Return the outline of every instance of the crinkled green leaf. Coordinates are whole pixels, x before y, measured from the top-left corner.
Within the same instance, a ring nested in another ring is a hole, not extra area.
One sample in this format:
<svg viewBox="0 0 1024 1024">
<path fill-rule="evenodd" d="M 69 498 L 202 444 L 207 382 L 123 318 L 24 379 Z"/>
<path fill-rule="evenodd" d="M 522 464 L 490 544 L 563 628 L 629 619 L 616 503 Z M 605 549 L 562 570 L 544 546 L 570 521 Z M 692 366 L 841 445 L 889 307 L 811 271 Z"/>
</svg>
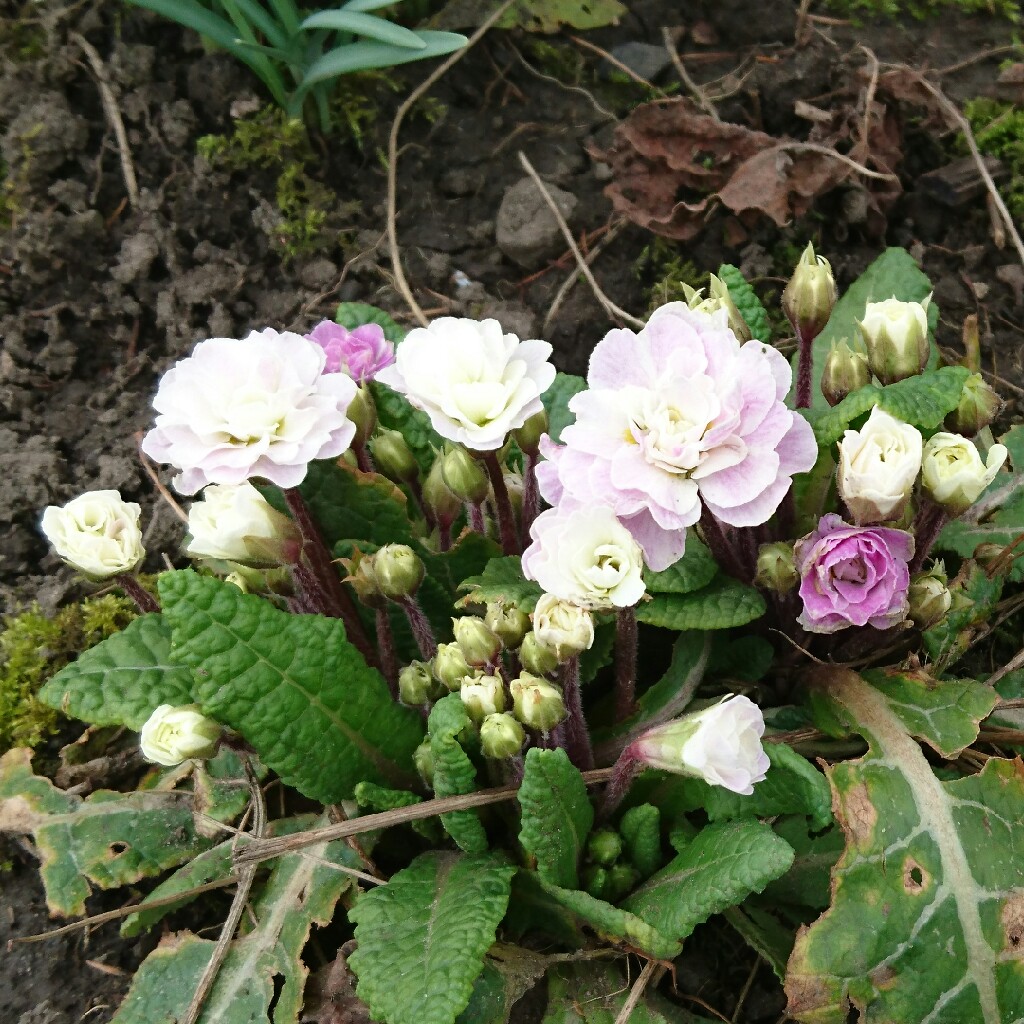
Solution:
<svg viewBox="0 0 1024 1024">
<path fill-rule="evenodd" d="M 957 662 L 967 651 L 980 630 L 987 629 L 995 608 L 1001 597 L 1005 578 L 999 575 L 990 578 L 984 568 L 977 564 L 971 564 L 965 579 L 951 588 L 957 605 L 936 625 L 925 631 L 922 637 L 926 653 L 939 668 L 944 671 Z"/>
<path fill-rule="evenodd" d="M 636 607 L 636 617 L 640 622 L 681 631 L 688 630 L 712 630 L 729 628 L 746 624 L 761 616 L 766 610 L 764 598 L 757 589 L 721 574 L 703 589 L 687 594 L 654 594 L 650 600 L 642 602 Z"/>
<path fill-rule="evenodd" d="M 587 386 L 586 381 L 580 377 L 558 372 L 554 381 L 542 397 L 549 421 L 548 433 L 553 441 L 558 442 L 565 427 L 571 425 L 575 420 L 575 415 L 568 407 L 568 402 L 577 394 L 585 390 Z"/>
<path fill-rule="evenodd" d="M 394 344 L 400 343 L 404 338 L 407 332 L 386 312 L 370 304 L 359 302 L 342 302 L 337 308 L 334 318 L 335 322 L 350 330 L 365 324 L 377 324 L 382 328 L 386 339 Z"/>
<path fill-rule="evenodd" d="M 793 849 L 766 825 L 754 820 L 742 820 L 713 824 L 701 830 L 672 861 L 631 894 L 622 904 L 623 908 L 642 918 L 664 935 L 681 940 L 712 915 L 740 903 L 753 892 L 761 892 L 768 883 L 783 874 L 793 864 Z"/>
<path fill-rule="evenodd" d="M 587 837 L 593 824 L 594 813 L 582 775 L 572 764 L 563 749 L 547 750 L 532 747 L 526 755 L 523 780 L 519 789 L 518 798 L 522 811 L 520 842 L 535 859 L 538 873 L 542 879 L 565 888 L 575 888 L 578 883 L 577 869 Z"/>
<path fill-rule="evenodd" d="M 438 798 L 467 794 L 477 791 L 476 769 L 459 741 L 460 736 L 473 727 L 459 694 L 454 693 L 440 699 L 431 710 L 428 725 L 433 765 L 433 789 Z M 446 813 L 440 816 L 443 826 L 460 848 L 470 853 L 487 851 L 488 843 L 477 808 Z"/>
<path fill-rule="evenodd" d="M 356 783 L 366 780 L 402 785 L 415 785 L 412 755 L 424 732 L 417 712 L 394 703 L 383 679 L 346 640 L 343 622 L 316 615 L 289 615 L 261 598 L 241 593 L 235 586 L 187 570 L 165 573 L 159 581 L 164 612 L 172 626 L 175 659 L 195 670 L 197 695 L 206 713 L 237 730 L 254 747 L 264 764 L 305 795 L 328 804 L 351 797 Z"/>
<path fill-rule="evenodd" d="M 667 569 L 657 573 L 645 568 L 644 581 L 649 593 L 687 594 L 701 589 L 711 583 L 718 571 L 718 566 L 708 549 L 700 540 L 690 533 L 686 541 L 685 552 L 679 560 Z"/>
<path fill-rule="evenodd" d="M 382 427 L 400 432 L 407 442 L 424 474 L 429 472 L 437 452 L 443 447 L 443 440 L 434 430 L 426 413 L 414 408 L 405 397 L 383 384 L 373 381 L 369 386 L 376 405 L 378 422 Z"/>
<path fill-rule="evenodd" d="M 450 1024 L 469 1002 L 474 981 L 483 969 L 485 957 L 507 908 L 514 869 L 499 853 L 464 854 L 430 852 L 417 857 L 410 866 L 394 874 L 388 883 L 363 894 L 348 915 L 356 925 L 357 948 L 348 961 L 358 978 L 357 995 L 366 1003 L 374 1017 L 388 1024 Z"/>
<path fill-rule="evenodd" d="M 458 601 L 458 606 L 463 608 L 476 604 L 482 605 L 493 602 L 501 604 L 515 605 L 525 612 L 532 611 L 543 590 L 536 582 L 524 579 L 521 560 L 517 555 L 490 559 L 481 575 L 466 578 L 460 588 L 469 592 Z"/>
<path fill-rule="evenodd" d="M 623 841 L 625 859 L 634 866 L 642 878 L 650 876 L 662 866 L 663 860 L 661 841 L 661 815 L 659 809 L 651 804 L 641 804 L 627 810 L 622 816 L 618 828 Z"/>
<path fill-rule="evenodd" d="M 81 654 L 78 659 L 53 676 L 38 693 L 38 699 L 70 716 L 95 725 L 124 725 L 137 732 L 160 704 L 182 705 L 193 702 L 191 669 L 171 661 L 171 628 L 161 614 L 147 614 L 134 619 L 125 629 Z"/>
<path fill-rule="evenodd" d="M 105 790 L 95 791 L 86 799 L 58 790 L 48 779 L 32 774 L 30 749 L 16 747 L 0 758 L 0 833 L 31 834 L 41 857 L 40 871 L 50 912 L 64 916 L 82 915 L 93 885 L 108 890 L 156 875 L 193 858 L 210 844 L 195 833 L 191 806 L 177 794 L 166 792 L 117 793 Z"/>
<path fill-rule="evenodd" d="M 846 835 L 847 849 L 833 872 L 834 895 L 830 909 L 809 928 L 801 930 L 789 967 L 786 986 L 791 1016 L 815 1024 L 845 1024 L 854 1005 L 863 1024 L 909 1021 L 937 1024 L 1004 1024 L 1024 1018 L 1024 959 L 1021 954 L 1024 921 L 1024 830 L 1021 826 L 1024 780 L 1020 762 L 991 758 L 979 774 L 942 783 L 908 730 L 900 709 L 886 695 L 853 672 L 830 668 L 815 674 L 811 683 L 835 708 L 835 718 L 846 721 L 869 742 L 867 756 L 828 769 L 838 818 Z M 932 738 L 945 729 L 932 728 Z"/>
<path fill-rule="evenodd" d="M 727 680 L 739 680 L 750 683 L 759 681 L 767 674 L 773 663 L 775 651 L 771 643 L 763 637 L 755 635 L 734 635 L 720 634 L 712 637 L 712 647 L 707 669 L 709 677 Z"/>
<path fill-rule="evenodd" d="M 1017 541 L 1024 531 L 1024 484 L 1016 483 L 1011 484 L 1014 496 L 977 522 L 970 518 L 953 520 L 944 527 L 936 543 L 936 550 L 953 552 L 964 558 L 970 558 L 981 544 L 989 544 L 1007 547 Z M 1006 560 L 1006 577 L 1015 583 L 1024 580 L 1024 546 L 1019 545 Z M 1013 479 L 1018 482 L 1020 474 L 1013 474 Z"/>
<path fill-rule="evenodd" d="M 754 290 L 737 267 L 729 264 L 721 264 L 716 275 L 727 285 L 730 297 L 750 329 L 754 338 L 769 345 L 772 339 L 771 328 L 767 312 Z"/>
</svg>

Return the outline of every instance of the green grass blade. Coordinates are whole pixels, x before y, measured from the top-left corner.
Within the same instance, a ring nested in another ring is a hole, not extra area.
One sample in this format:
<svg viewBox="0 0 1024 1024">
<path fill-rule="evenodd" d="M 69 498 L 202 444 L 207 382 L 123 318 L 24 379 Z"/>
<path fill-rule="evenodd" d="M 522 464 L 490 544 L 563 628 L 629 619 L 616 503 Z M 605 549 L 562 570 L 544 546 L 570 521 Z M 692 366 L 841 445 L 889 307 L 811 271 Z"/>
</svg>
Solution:
<svg viewBox="0 0 1024 1024">
<path fill-rule="evenodd" d="M 301 25 L 302 29 L 325 28 L 346 32 L 376 40 L 395 46 L 418 50 L 424 49 L 427 45 L 416 32 L 378 17 L 369 14 L 337 10 L 339 11 L 321 11 L 306 18 Z"/>
<path fill-rule="evenodd" d="M 300 31 L 300 16 L 298 8 L 292 0 L 270 0 L 270 4 L 276 14 L 279 21 L 284 27 L 289 36 L 297 36 Z"/>
<path fill-rule="evenodd" d="M 268 13 L 256 0 L 233 0 L 244 17 L 259 30 L 271 45 L 282 50 L 287 50 L 289 45 L 289 34 Z"/>
<path fill-rule="evenodd" d="M 358 12 L 368 12 L 395 5 L 403 0 L 349 0 L 349 2 L 343 5 L 341 9 L 345 11 Z"/>
</svg>

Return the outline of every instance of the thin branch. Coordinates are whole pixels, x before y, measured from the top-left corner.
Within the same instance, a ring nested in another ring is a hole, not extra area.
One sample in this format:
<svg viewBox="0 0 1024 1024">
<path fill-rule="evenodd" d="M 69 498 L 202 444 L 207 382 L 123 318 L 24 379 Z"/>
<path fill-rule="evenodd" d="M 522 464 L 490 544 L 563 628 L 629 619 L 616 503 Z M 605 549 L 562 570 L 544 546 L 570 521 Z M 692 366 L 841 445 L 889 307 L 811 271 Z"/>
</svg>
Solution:
<svg viewBox="0 0 1024 1024">
<path fill-rule="evenodd" d="M 798 152 L 810 152 L 830 157 L 842 163 L 866 177 L 879 180 L 899 180 L 897 175 L 886 172 L 876 172 L 849 157 L 829 147 L 805 142 L 787 142 L 779 144 L 776 148 L 783 151 Z"/>
<path fill-rule="evenodd" d="M 861 137 L 861 144 L 863 148 L 862 159 L 866 161 L 870 154 L 870 136 L 871 114 L 877 87 L 880 67 L 877 57 L 867 46 L 861 45 L 860 47 L 868 57 L 871 63 L 871 74 L 865 97 L 865 105 Z"/>
<path fill-rule="evenodd" d="M 468 39 L 466 46 L 454 52 L 414 89 L 398 108 L 389 134 L 387 180 L 387 238 L 393 273 L 399 290 L 418 322 L 425 327 L 430 323 L 413 295 L 403 270 L 397 235 L 397 176 L 399 132 L 403 119 L 424 94 L 452 67 L 462 59 L 511 6 L 514 0 L 505 0 Z"/>
<path fill-rule="evenodd" d="M 1022 648 L 1008 663 L 988 677 L 984 682 L 984 686 L 993 686 L 1007 675 L 1024 665 L 1024 648 Z M 1005 707 L 1008 702 L 1003 702 L 997 707 Z"/>
<path fill-rule="evenodd" d="M 615 1024 L 626 1024 L 630 1019 L 656 969 L 660 966 L 657 961 L 652 959 L 647 961 L 630 992 L 615 1020 Z"/>
<path fill-rule="evenodd" d="M 566 91 L 579 94 L 587 98 L 598 114 L 607 120 L 616 120 L 617 116 L 600 104 L 594 95 L 584 88 L 563 82 L 554 76 L 542 72 L 527 61 L 516 47 L 509 44 L 514 54 L 525 69 L 531 74 L 540 79 L 551 83 Z"/>
<path fill-rule="evenodd" d="M 68 35 L 76 43 L 86 56 L 96 80 L 105 114 L 117 140 L 123 179 L 132 208 L 138 208 L 140 195 L 125 128 L 117 103 L 110 85 L 106 68 L 97 50 L 79 32 L 72 32 Z"/>
<path fill-rule="evenodd" d="M 189 517 L 160 479 L 152 463 L 142 450 L 141 445 L 143 437 L 143 431 L 137 431 L 134 436 L 140 461 L 146 473 L 162 498 L 169 506 L 179 519 L 187 523 Z"/>
<path fill-rule="evenodd" d="M 666 27 L 662 27 L 662 37 L 665 48 L 681 80 L 700 107 L 716 122 L 720 123 L 721 119 L 714 105 L 709 98 L 706 91 L 690 75 L 679 55 L 674 42 L 671 30 Z"/>
<path fill-rule="evenodd" d="M 543 323 L 545 331 L 556 315 L 561 306 L 581 276 L 579 269 L 574 269 L 562 284 L 557 292 Z M 585 258 L 586 266 L 591 266 L 597 259 L 612 243 L 629 223 L 624 218 L 611 226 L 605 234 L 600 243 L 590 250 Z"/>
<path fill-rule="evenodd" d="M 574 35 L 569 35 L 570 40 L 580 46 L 598 55 L 635 82 L 652 91 L 662 98 L 666 98 L 667 94 L 657 86 L 639 74 L 627 65 L 599 46 L 593 43 Z"/>
<path fill-rule="evenodd" d="M 520 164 L 533 180 L 553 215 L 565 239 L 577 262 L 578 268 L 590 285 L 595 296 L 611 319 L 618 319 L 640 329 L 644 326 L 644 322 L 634 317 L 616 305 L 601 289 L 582 254 L 570 229 L 549 191 L 524 153 L 521 150 L 518 154 Z"/>
<path fill-rule="evenodd" d="M 760 955 L 755 957 L 754 963 L 743 987 L 739 995 L 736 1006 L 731 1017 L 731 1024 L 735 1024 L 739 1021 L 742 1010 L 750 991 L 759 969 L 761 961 Z"/>
</svg>

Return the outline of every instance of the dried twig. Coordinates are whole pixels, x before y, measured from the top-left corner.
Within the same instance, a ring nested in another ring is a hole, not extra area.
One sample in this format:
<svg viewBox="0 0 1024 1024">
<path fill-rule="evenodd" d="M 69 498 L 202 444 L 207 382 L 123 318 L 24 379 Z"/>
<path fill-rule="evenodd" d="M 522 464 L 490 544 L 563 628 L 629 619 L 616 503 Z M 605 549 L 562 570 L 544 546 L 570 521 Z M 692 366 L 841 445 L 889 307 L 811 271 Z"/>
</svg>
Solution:
<svg viewBox="0 0 1024 1024">
<path fill-rule="evenodd" d="M 731 1018 L 731 1024 L 735 1024 L 739 1021 L 742 1010 L 750 991 L 760 966 L 761 960 L 760 956 L 757 956 L 740 993 L 736 1005 Z"/>
<path fill-rule="evenodd" d="M 1024 665 L 1024 648 L 1022 648 L 1008 663 L 988 677 L 983 684 L 987 686 L 992 686 L 1010 673 L 1016 670 Z M 1003 702 L 1000 706 L 1005 707 L 1007 702 Z"/>
<path fill-rule="evenodd" d="M 415 104 L 445 73 L 465 56 L 469 51 L 511 6 L 514 0 L 505 0 L 470 37 L 465 47 L 454 52 L 415 88 L 398 108 L 391 127 L 388 146 L 387 191 L 387 232 L 389 251 L 396 284 L 406 302 L 420 324 L 425 327 L 429 322 L 424 312 L 413 295 L 403 270 L 397 235 L 397 187 L 398 137 L 402 121 Z"/>
<path fill-rule="evenodd" d="M 647 961 L 644 966 L 615 1020 L 615 1024 L 626 1024 L 630 1019 L 655 971 L 659 966 L 658 962 L 652 959 Z"/>
<path fill-rule="evenodd" d="M 600 104 L 594 95 L 584 88 L 563 82 L 554 76 L 542 72 L 527 61 L 516 47 L 509 44 L 511 49 L 523 67 L 531 74 L 540 79 L 551 83 L 566 91 L 579 94 L 587 98 L 596 111 L 604 118 L 608 120 L 617 120 L 617 115 L 607 109 Z"/>
<path fill-rule="evenodd" d="M 898 180 L 898 175 L 886 172 L 876 172 L 849 157 L 829 147 L 805 142 L 784 142 L 779 144 L 777 148 L 781 150 L 795 152 L 811 152 L 830 157 L 848 166 L 865 177 L 882 180 Z"/>
<path fill-rule="evenodd" d="M 871 49 L 861 44 L 861 48 L 868 57 L 871 64 L 871 72 L 868 86 L 865 96 L 864 115 L 861 136 L 862 160 L 866 162 L 870 154 L 870 132 L 872 108 L 876 92 L 880 67 L 877 57 Z"/>
<path fill-rule="evenodd" d="M 537 172 L 521 150 L 518 154 L 520 164 L 533 180 L 549 208 L 577 262 L 579 270 L 589 283 L 594 294 L 611 319 L 618 319 L 638 328 L 642 328 L 644 323 L 619 307 L 603 292 L 593 275 L 556 203 Z"/>
<path fill-rule="evenodd" d="M 124 124 L 110 84 L 106 68 L 97 50 L 79 32 L 71 32 L 69 36 L 85 54 L 96 80 L 105 114 L 117 140 L 123 179 L 131 205 L 135 208 L 139 206 L 140 195 Z"/>
<path fill-rule="evenodd" d="M 720 122 L 721 118 L 706 91 L 692 77 L 687 70 L 676 48 L 672 33 L 669 28 L 662 27 L 662 37 L 665 48 L 681 80 L 700 107 L 716 122 Z"/>
<path fill-rule="evenodd" d="M 556 315 L 562 304 L 580 277 L 580 272 L 577 268 L 566 279 L 557 292 L 543 323 L 543 329 L 547 328 Z M 601 242 L 592 249 L 585 258 L 587 266 L 592 265 L 596 260 L 609 246 L 628 224 L 627 220 L 621 220 L 609 228 Z"/>
<path fill-rule="evenodd" d="M 937 70 L 933 73 L 942 76 L 953 73 L 988 59 L 1010 53 L 1019 53 L 1021 49 L 1020 44 L 1009 44 L 995 47 L 978 53 L 960 61 Z"/>
<path fill-rule="evenodd" d="M 184 522 L 188 522 L 188 516 L 161 480 L 149 459 L 142 450 L 141 445 L 143 434 L 140 430 L 134 434 L 140 461 L 145 471 L 160 495 L 173 511 L 178 518 Z"/>
<path fill-rule="evenodd" d="M 569 39 L 576 44 L 598 55 L 635 82 L 654 92 L 659 97 L 664 98 L 668 95 L 657 86 L 645 78 L 601 47 L 589 41 L 574 35 L 569 35 Z"/>
</svg>

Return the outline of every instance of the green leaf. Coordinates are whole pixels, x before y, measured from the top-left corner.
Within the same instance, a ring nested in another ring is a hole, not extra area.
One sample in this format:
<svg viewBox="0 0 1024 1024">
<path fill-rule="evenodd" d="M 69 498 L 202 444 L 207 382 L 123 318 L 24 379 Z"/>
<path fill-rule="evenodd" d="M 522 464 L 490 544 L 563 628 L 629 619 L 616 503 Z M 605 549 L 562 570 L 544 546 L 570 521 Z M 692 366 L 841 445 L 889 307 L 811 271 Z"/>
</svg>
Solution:
<svg viewBox="0 0 1024 1024">
<path fill-rule="evenodd" d="M 1020 810 L 1024 803 L 1024 779 L 1019 762 L 991 758 L 979 774 L 941 783 L 907 728 L 898 705 L 855 673 L 833 668 L 814 675 L 811 683 L 835 709 L 835 718 L 846 721 L 869 742 L 866 757 L 827 769 L 838 818 L 846 835 L 846 851 L 834 870 L 832 907 L 808 929 L 801 931 L 790 963 L 786 987 L 792 1017 L 816 1024 L 843 1024 L 854 1005 L 863 1024 L 904 1021 L 956 1024 L 1004 1024 L 1024 1017 L 1024 964 L 1020 950 L 1024 903 L 1024 838 Z M 946 730 L 935 726 L 932 738 Z"/>
<path fill-rule="evenodd" d="M 794 945 L 794 933 L 766 911 L 756 906 L 747 906 L 743 909 L 734 906 L 724 912 L 725 918 L 753 950 L 768 963 L 781 983 L 785 979 L 786 965 Z"/>
<path fill-rule="evenodd" d="M 523 779 L 518 794 L 522 815 L 520 843 L 536 860 L 538 874 L 546 881 L 564 888 L 576 888 L 578 884 L 577 868 L 588 835 L 593 824 L 594 813 L 582 775 L 571 763 L 564 749 L 545 750 L 532 747 L 526 755 Z"/>
<path fill-rule="evenodd" d="M 574 396 L 587 388 L 586 381 L 580 377 L 558 372 L 554 381 L 542 397 L 549 420 L 548 433 L 553 441 L 558 442 L 564 429 L 575 421 L 575 416 L 568 407 L 568 403 Z"/>
<path fill-rule="evenodd" d="M 521 28 L 531 32 L 552 33 L 559 31 L 562 25 L 581 30 L 604 27 L 617 24 L 619 19 L 627 13 L 627 8 L 618 0 L 590 0 L 582 4 L 575 0 L 519 0 L 498 22 L 499 28 Z"/>
<path fill-rule="evenodd" d="M 939 536 L 935 547 L 940 551 L 951 551 L 964 558 L 972 557 L 977 547 L 983 544 L 991 544 L 1006 547 L 1014 543 L 1024 532 L 1024 494 L 1014 484 L 1018 497 L 996 509 L 980 521 L 961 519 L 954 520 L 946 525 Z M 1014 582 L 1024 581 L 1024 547 L 1019 546 L 1007 560 L 1008 572 L 1005 577 Z"/>
<path fill-rule="evenodd" d="M 482 574 L 465 579 L 459 588 L 469 592 L 456 603 L 458 607 L 465 608 L 471 605 L 493 603 L 515 605 L 525 612 L 531 612 L 543 591 L 538 583 L 524 579 L 520 556 L 508 556 L 489 560 Z"/>
<path fill-rule="evenodd" d="M 233 940 L 199 1017 L 198 1024 L 252 1024 L 271 1021 L 271 1005 L 275 1024 L 293 1024 L 298 1021 L 308 969 L 300 958 L 313 926 L 329 924 L 340 896 L 352 885 L 352 877 L 334 866 L 366 869 L 358 855 L 342 841 L 320 844 L 280 857 L 253 911 L 256 923 L 244 936 Z M 128 995 L 110 1024 L 149 1024 L 182 1019 L 201 975 L 209 961 L 216 943 L 186 931 L 168 934 L 137 971 Z M 281 978 L 284 985 L 275 987 L 275 978 Z"/>
<path fill-rule="evenodd" d="M 947 366 L 904 379 L 884 387 L 869 384 L 853 392 L 832 408 L 820 415 L 810 417 L 818 445 L 830 445 L 840 440 L 855 420 L 879 406 L 896 418 L 925 430 L 933 430 L 941 425 L 946 415 L 957 406 L 969 372 L 965 367 Z"/>
<path fill-rule="evenodd" d="M 348 961 L 358 978 L 357 996 L 365 1002 L 374 1018 L 390 1024 L 450 1024 L 469 1002 L 474 981 L 484 967 L 484 958 L 507 908 L 514 869 L 500 854 L 459 854 L 432 852 L 417 857 L 409 867 L 393 875 L 389 883 L 363 894 L 348 915 L 355 924 L 358 947 Z"/>
<path fill-rule="evenodd" d="M 652 957 L 660 959 L 673 959 L 679 954 L 681 944 L 635 914 L 578 890 L 567 889 L 552 885 L 538 878 L 537 883 L 544 891 L 582 923 L 596 932 L 598 936 L 614 944 L 626 943 L 635 947 Z"/>
<path fill-rule="evenodd" d="M 727 285 L 730 297 L 750 329 L 754 338 L 769 345 L 773 339 L 768 314 L 753 288 L 746 280 L 738 268 L 729 264 L 721 264 L 716 275 Z"/>
<path fill-rule="evenodd" d="M 793 849 L 766 825 L 745 819 L 706 826 L 670 863 L 631 894 L 623 903 L 623 908 L 641 917 L 660 932 L 681 941 L 712 915 L 740 903 L 753 892 L 761 892 L 768 883 L 782 875 L 793 864 Z"/>
<path fill-rule="evenodd" d="M 635 867 L 642 877 L 649 877 L 662 866 L 663 858 L 661 843 L 661 817 L 659 809 L 650 804 L 640 804 L 623 813 L 618 829 L 623 841 L 626 859 Z"/>
<path fill-rule="evenodd" d="M 416 32 L 372 15 L 351 10 L 324 10 L 311 15 L 304 19 L 300 27 L 304 30 L 320 28 L 339 31 L 374 39 L 396 46 L 417 50 L 423 49 L 426 44 Z"/>
<path fill-rule="evenodd" d="M 457 1024 L 508 1024 L 513 1005 L 534 986 L 553 964 L 562 959 L 556 955 L 545 956 L 523 948 L 505 943 L 496 943 L 489 951 L 483 972 L 477 978 L 469 1004 L 457 1019 Z"/>
<path fill-rule="evenodd" d="M 821 910 L 828 906 L 831 898 L 830 874 L 844 847 L 842 829 L 834 827 L 819 834 L 813 833 L 805 815 L 788 815 L 774 822 L 774 830 L 794 848 L 796 854 L 792 867 L 782 876 L 768 885 L 763 896 L 771 905 L 788 904 Z"/>
<path fill-rule="evenodd" d="M 813 343 L 812 396 L 812 409 L 826 411 L 828 406 L 820 390 L 820 384 L 825 362 L 832 342 L 845 338 L 853 342 L 857 335 L 856 321 L 862 319 L 868 302 L 885 300 L 892 297 L 905 301 L 923 301 L 932 291 L 931 283 L 905 249 L 892 247 L 885 250 L 850 287 L 839 299 L 825 328 Z M 934 302 L 929 305 L 928 314 L 930 326 L 934 330 L 938 317 L 938 309 Z M 795 379 L 797 359 L 795 355 L 793 361 Z"/>
<path fill-rule="evenodd" d="M 667 569 L 657 573 L 645 568 L 644 579 L 648 592 L 655 593 L 687 594 L 702 589 L 711 583 L 718 571 L 717 564 L 705 545 L 691 532 L 687 538 L 685 552 L 679 560 Z"/>
<path fill-rule="evenodd" d="M 923 637 L 925 650 L 939 670 L 946 670 L 966 653 L 980 629 L 987 629 L 996 605 L 1000 599 L 1005 581 L 1003 576 L 989 577 L 984 568 L 972 563 L 964 580 L 951 587 L 954 598 L 955 607 L 936 625 L 924 632 Z"/>
<path fill-rule="evenodd" d="M 134 619 L 125 629 L 81 654 L 78 659 L 53 676 L 38 693 L 38 699 L 70 716 L 95 725 L 124 725 L 137 732 L 160 704 L 182 705 L 193 703 L 191 670 L 171 662 L 171 629 L 161 614 L 147 614 Z"/>
<path fill-rule="evenodd" d="M 654 594 L 650 600 L 637 605 L 636 616 L 639 622 L 680 631 L 725 629 L 746 624 L 763 615 L 766 609 L 764 598 L 756 589 L 725 575 L 719 575 L 706 588 L 687 594 Z"/>
<path fill-rule="evenodd" d="M 196 834 L 191 807 L 178 794 L 166 792 L 141 792 L 124 794 L 98 789 L 86 799 L 59 790 L 46 778 L 32 774 L 30 749 L 16 747 L 0 758 L 0 833 L 31 834 L 41 858 L 40 870 L 50 913 L 65 916 L 83 915 L 92 884 L 104 890 L 130 884 L 181 864 L 203 851 L 210 844 Z"/>
<path fill-rule="evenodd" d="M 477 791 L 476 769 L 459 741 L 459 736 L 472 730 L 472 724 L 459 694 L 454 693 L 441 698 L 430 711 L 428 726 L 433 764 L 433 789 L 438 798 L 467 794 Z M 444 828 L 460 847 L 467 852 L 478 853 L 488 850 L 488 841 L 476 808 L 439 815 Z"/>
<path fill-rule="evenodd" d="M 416 712 L 393 702 L 383 679 L 346 640 L 343 622 L 317 615 L 289 615 L 259 597 L 243 594 L 235 586 L 185 570 L 165 573 L 159 580 L 164 613 L 172 626 L 176 659 L 195 670 L 197 694 L 206 713 L 240 732 L 281 779 L 309 797 L 329 803 L 351 798 L 356 784 L 363 780 L 411 786 L 416 784 L 411 755 L 422 737 L 422 724 Z"/>
<path fill-rule="evenodd" d="M 407 332 L 386 312 L 370 304 L 359 302 L 342 302 L 337 308 L 334 321 L 349 330 L 367 324 L 376 324 L 382 327 L 386 339 L 390 342 L 397 345 L 403 340 Z"/>
</svg>

